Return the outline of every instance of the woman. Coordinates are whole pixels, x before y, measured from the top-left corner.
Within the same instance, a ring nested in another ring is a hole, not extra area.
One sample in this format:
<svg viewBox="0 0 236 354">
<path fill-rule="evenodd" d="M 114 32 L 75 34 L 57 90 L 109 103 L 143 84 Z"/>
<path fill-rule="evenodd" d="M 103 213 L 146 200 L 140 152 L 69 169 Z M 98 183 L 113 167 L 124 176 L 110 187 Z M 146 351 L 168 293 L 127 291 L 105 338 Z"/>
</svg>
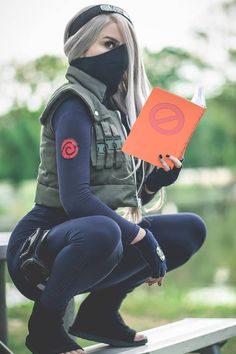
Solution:
<svg viewBox="0 0 236 354">
<path fill-rule="evenodd" d="M 164 167 L 159 169 L 152 165 L 133 158 L 121 151 L 121 146 L 135 121 L 150 91 L 150 86 L 145 71 L 131 20 L 125 11 L 112 5 L 88 6 L 78 12 L 67 24 L 64 36 L 64 49 L 69 61 L 69 66 L 66 75 L 68 82 L 55 91 L 40 118 L 42 126 L 40 152 L 41 161 L 39 167 L 35 200 L 35 205 L 17 224 L 12 232 L 7 253 L 8 268 L 12 279 L 19 291 L 35 303 L 28 324 L 29 333 L 26 339 L 26 346 L 35 354 L 85 353 L 82 347 L 71 339 L 64 329 L 62 320 L 68 302 L 77 294 L 90 293 L 82 303 L 69 332 L 76 336 L 117 346 L 134 346 L 147 344 L 147 338 L 126 325 L 118 310 L 127 294 L 143 283 L 161 285 L 166 272 L 176 268 L 185 263 L 204 243 L 206 232 L 204 221 L 197 214 L 187 213 L 142 216 L 141 207 L 149 202 L 162 187 L 175 182 L 181 169 L 183 160 L 164 152 L 158 157 Z M 19 256 L 24 242 L 38 227 L 48 231 L 41 245 L 41 259 L 47 263 L 50 269 L 50 275 L 43 284 L 35 285 L 24 277 Z M 174 161 L 174 169 L 168 167 L 168 159 Z M 125 217 L 114 211 L 120 207 Z"/>
</svg>

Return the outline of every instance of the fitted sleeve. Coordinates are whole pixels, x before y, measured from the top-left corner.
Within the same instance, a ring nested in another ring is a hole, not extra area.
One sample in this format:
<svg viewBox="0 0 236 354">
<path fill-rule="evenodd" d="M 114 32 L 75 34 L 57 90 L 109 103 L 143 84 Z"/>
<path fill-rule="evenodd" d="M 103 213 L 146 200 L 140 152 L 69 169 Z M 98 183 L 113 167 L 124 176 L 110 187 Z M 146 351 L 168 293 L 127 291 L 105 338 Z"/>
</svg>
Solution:
<svg viewBox="0 0 236 354">
<path fill-rule="evenodd" d="M 91 140 L 91 131 L 92 123 L 90 114 L 86 105 L 80 98 L 73 96 L 64 101 L 59 107 L 54 114 L 52 124 L 55 135 L 56 147 L 56 158 L 60 199 L 63 207 L 68 216 L 72 218 L 94 215 L 103 215 L 112 218 L 119 226 L 121 230 L 122 240 L 123 244 L 130 244 L 137 234 L 140 228 L 138 225 L 128 221 L 110 208 L 106 204 L 93 194 L 90 188 L 90 162 Z"/>
<path fill-rule="evenodd" d="M 146 182 L 144 181 L 141 191 L 141 195 L 140 195 L 142 203 L 142 205 L 146 205 L 147 204 L 151 201 L 153 200 L 156 195 L 157 191 L 154 192 L 156 193 L 148 194 L 145 190 L 145 184 Z M 161 187 L 157 190 L 159 191 L 161 188 Z"/>
</svg>

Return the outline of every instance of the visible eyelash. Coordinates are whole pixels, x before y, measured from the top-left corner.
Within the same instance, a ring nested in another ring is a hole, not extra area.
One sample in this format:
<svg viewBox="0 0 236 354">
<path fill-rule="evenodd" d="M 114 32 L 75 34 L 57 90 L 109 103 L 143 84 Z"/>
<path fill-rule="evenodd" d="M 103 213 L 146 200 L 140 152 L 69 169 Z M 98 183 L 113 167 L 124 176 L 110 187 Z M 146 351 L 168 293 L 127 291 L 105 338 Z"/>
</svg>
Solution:
<svg viewBox="0 0 236 354">
<path fill-rule="evenodd" d="M 115 47 L 116 45 L 116 43 L 112 41 L 108 40 L 110 41 L 106 41 L 105 44 L 107 47 L 107 44 L 112 43 Z"/>
</svg>

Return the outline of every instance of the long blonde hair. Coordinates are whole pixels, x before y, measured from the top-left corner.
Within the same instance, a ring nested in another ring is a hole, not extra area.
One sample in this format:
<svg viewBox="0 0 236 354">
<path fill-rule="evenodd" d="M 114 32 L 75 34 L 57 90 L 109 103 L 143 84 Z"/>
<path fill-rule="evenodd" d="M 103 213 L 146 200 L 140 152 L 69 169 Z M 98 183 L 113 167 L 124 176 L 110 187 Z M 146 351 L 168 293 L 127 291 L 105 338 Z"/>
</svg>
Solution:
<svg viewBox="0 0 236 354">
<path fill-rule="evenodd" d="M 73 35 L 69 37 L 69 30 L 72 23 L 78 15 L 95 5 L 85 7 L 74 15 L 67 24 L 64 33 L 64 52 L 68 59 L 69 64 L 73 60 L 81 56 L 96 40 L 101 30 L 108 24 L 113 22 L 117 23 L 126 43 L 128 52 L 129 60 L 128 67 L 125 73 L 116 93 L 112 96 L 118 107 L 127 114 L 129 128 L 131 129 L 143 106 L 152 88 L 145 71 L 144 65 L 141 52 L 133 25 L 123 16 L 118 13 L 104 14 L 99 15 L 93 18 L 84 25 Z M 119 209 L 126 219 L 135 223 L 139 223 L 142 218 L 142 210 L 138 207 L 124 207 Z M 160 195 L 160 200 L 151 208 L 143 210 L 147 212 L 160 209 L 164 201 L 164 190 L 162 187 Z M 139 158 L 136 165 L 133 156 L 131 156 L 134 168 L 132 172 L 126 178 L 136 173 L 136 171 L 144 161 Z M 150 164 L 146 176 L 157 166 Z M 144 172 L 144 165 L 142 165 L 143 170 Z M 140 186 L 141 187 L 143 179 Z M 136 182 L 136 174 L 135 179 Z"/>
</svg>

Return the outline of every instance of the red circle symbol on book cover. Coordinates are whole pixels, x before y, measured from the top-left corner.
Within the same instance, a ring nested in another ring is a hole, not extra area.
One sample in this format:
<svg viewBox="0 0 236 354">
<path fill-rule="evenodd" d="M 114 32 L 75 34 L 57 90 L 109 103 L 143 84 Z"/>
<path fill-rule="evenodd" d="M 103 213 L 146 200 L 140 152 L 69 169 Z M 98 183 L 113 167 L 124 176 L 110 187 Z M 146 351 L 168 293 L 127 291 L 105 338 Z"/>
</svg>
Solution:
<svg viewBox="0 0 236 354">
<path fill-rule="evenodd" d="M 184 120 L 184 115 L 183 113 L 176 105 L 168 103 L 162 103 L 155 105 L 151 110 L 149 115 L 149 119 L 152 127 L 158 132 L 161 134 L 165 135 L 169 135 L 176 134 L 183 128 L 185 119 Z M 175 113 L 172 115 L 168 114 L 170 115 L 163 116 L 163 112 L 160 111 L 165 110 L 167 109 Z M 175 126 L 171 125 L 171 129 L 170 126 L 170 122 L 174 122 Z M 158 117 L 158 112 L 159 114 L 160 117 Z"/>
<path fill-rule="evenodd" d="M 63 141 L 61 147 L 61 152 L 62 156 L 66 159 L 71 159 L 75 157 L 78 154 L 79 148 L 78 144 L 76 140 L 72 138 L 68 138 Z"/>
</svg>

